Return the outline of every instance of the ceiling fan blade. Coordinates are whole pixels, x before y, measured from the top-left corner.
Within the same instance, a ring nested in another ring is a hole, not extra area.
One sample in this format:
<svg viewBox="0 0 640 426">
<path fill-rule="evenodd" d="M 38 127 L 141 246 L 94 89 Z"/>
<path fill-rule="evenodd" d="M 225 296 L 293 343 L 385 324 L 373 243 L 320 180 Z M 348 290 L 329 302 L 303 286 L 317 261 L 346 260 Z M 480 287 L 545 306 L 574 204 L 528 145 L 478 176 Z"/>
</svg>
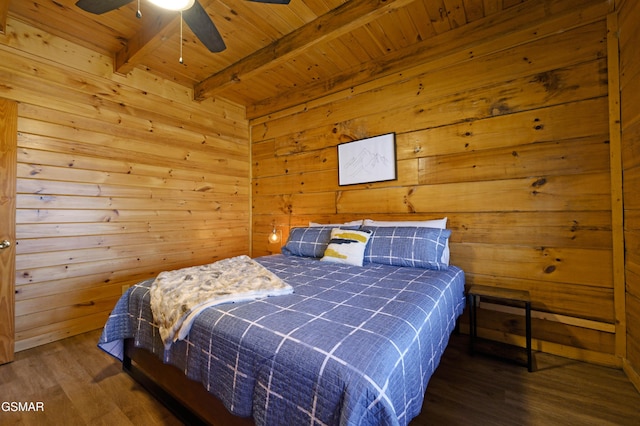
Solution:
<svg viewBox="0 0 640 426">
<path fill-rule="evenodd" d="M 97 14 L 102 14 L 109 11 L 117 9 L 131 2 L 133 0 L 79 0 L 76 2 L 76 6 L 83 10 L 90 13 Z"/>
<path fill-rule="evenodd" d="M 290 3 L 290 0 L 248 0 L 251 1 L 261 3 L 277 4 L 281 4 L 286 5 Z"/>
<path fill-rule="evenodd" d="M 220 52 L 227 49 L 222 37 L 207 13 L 197 0 L 196 1 L 193 6 L 189 9 L 182 12 L 183 19 L 204 45 L 212 52 Z"/>
</svg>

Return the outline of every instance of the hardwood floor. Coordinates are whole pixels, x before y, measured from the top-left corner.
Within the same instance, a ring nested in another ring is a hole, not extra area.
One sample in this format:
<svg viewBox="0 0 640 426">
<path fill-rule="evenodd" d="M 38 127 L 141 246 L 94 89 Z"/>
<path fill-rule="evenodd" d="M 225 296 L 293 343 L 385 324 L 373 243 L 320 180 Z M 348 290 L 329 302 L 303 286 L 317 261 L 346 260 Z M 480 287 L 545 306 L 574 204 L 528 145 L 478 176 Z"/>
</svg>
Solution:
<svg viewBox="0 0 640 426">
<path fill-rule="evenodd" d="M 174 416 L 122 371 L 121 364 L 96 347 L 100 331 L 95 331 L 17 353 L 13 363 L 0 366 L 0 401 L 15 401 L 44 402 L 44 412 L 12 412 L 0 411 L 0 424 L 41 425 L 177 425 L 181 424 Z"/>
<path fill-rule="evenodd" d="M 603 367 L 541 353 L 535 353 L 537 369 L 530 374 L 525 367 L 494 358 L 480 355 L 472 357 L 468 354 L 468 336 L 454 335 L 444 356 L 428 387 L 422 412 L 411 425 L 517 425 L 521 426 L 580 425 L 640 425 L 640 394 L 621 370 Z"/>
<path fill-rule="evenodd" d="M 640 425 L 640 395 L 621 371 L 542 354 L 536 354 L 538 370 L 530 374 L 521 366 L 479 355 L 472 357 L 467 354 L 467 336 L 454 335 L 437 371 L 430 382 L 422 414 L 411 422 L 412 426 L 433 425 Z M 41 425 L 179 425 L 179 421 L 121 370 L 120 364 L 95 347 L 100 331 L 95 331 L 16 354 L 15 362 L 0 367 L 0 420 L 0 424 Z M 24 402 L 43 403 L 44 411 L 15 412 L 7 411 L 7 402 Z"/>
</svg>

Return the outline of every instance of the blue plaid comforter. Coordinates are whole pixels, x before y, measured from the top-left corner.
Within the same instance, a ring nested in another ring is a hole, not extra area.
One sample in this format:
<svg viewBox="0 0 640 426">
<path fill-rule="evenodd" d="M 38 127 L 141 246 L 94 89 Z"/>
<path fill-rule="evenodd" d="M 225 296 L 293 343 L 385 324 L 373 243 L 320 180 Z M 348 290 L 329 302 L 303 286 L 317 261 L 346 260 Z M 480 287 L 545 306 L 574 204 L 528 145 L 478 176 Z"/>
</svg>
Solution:
<svg viewBox="0 0 640 426">
<path fill-rule="evenodd" d="M 455 266 L 443 271 L 373 264 L 359 267 L 322 262 L 308 258 L 275 255 L 255 259 L 295 288 L 293 294 L 211 307 L 197 317 L 186 340 L 175 343 L 165 351 L 149 307 L 149 288 L 152 280 L 144 281 L 133 287 L 120 299 L 105 326 L 99 344 L 101 348 L 122 360 L 122 339 L 134 338 L 135 344 L 156 354 L 166 362 L 175 365 L 221 400 L 230 411 L 238 416 L 253 417 L 257 425 L 405 425 L 420 412 L 427 384 L 438 364 L 458 317 L 464 308 L 464 272 Z"/>
</svg>

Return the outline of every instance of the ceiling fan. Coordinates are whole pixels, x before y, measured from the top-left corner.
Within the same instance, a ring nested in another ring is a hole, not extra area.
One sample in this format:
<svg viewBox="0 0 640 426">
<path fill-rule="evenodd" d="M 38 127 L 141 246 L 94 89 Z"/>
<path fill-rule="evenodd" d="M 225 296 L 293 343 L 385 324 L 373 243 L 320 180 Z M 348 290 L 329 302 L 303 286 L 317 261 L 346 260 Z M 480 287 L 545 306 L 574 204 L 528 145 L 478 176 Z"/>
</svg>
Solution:
<svg viewBox="0 0 640 426">
<path fill-rule="evenodd" d="M 202 43 L 212 52 L 220 52 L 227 49 L 223 39 L 213 22 L 198 0 L 148 0 L 152 3 L 164 9 L 181 12 L 183 19 Z M 134 0 L 77 0 L 76 6 L 87 12 L 99 15 L 119 8 L 133 1 Z M 291 0 L 250 0 L 255 2 L 277 4 L 288 4 Z M 139 9 L 136 17 L 142 17 Z"/>
</svg>

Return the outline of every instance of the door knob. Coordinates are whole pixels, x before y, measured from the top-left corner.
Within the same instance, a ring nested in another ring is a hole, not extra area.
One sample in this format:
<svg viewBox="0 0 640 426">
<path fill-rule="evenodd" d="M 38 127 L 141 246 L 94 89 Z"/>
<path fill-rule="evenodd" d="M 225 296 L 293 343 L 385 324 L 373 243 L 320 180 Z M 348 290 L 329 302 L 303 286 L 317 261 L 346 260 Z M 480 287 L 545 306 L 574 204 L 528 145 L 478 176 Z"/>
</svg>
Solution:
<svg viewBox="0 0 640 426">
<path fill-rule="evenodd" d="M 11 242 L 7 240 L 2 240 L 4 241 L 0 242 L 0 249 L 5 249 L 10 247 L 11 246 Z"/>
</svg>

